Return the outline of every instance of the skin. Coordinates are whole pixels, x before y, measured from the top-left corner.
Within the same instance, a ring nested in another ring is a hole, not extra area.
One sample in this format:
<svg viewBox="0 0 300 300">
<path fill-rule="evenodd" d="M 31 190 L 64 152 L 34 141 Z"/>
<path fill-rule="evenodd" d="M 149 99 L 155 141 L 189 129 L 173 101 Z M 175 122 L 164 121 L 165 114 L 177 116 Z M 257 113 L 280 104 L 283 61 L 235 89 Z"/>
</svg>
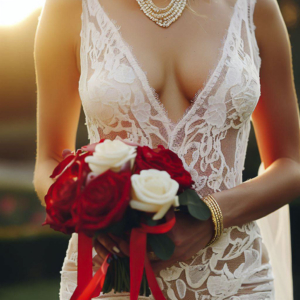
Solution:
<svg viewBox="0 0 300 300">
<path fill-rule="evenodd" d="M 289 203 L 300 195 L 300 138 L 299 112 L 292 71 L 291 46 L 286 28 L 276 0 L 257 0 L 254 13 L 255 32 L 262 62 L 260 77 L 261 81 L 261 97 L 252 117 L 261 159 L 266 172 L 231 189 L 212 194 L 219 203 L 224 219 L 224 228 L 241 225 L 260 218 Z M 216 61 L 217 51 L 224 33 L 221 26 L 225 21 L 215 23 L 214 27 L 210 26 L 211 21 L 230 17 L 231 7 L 237 0 L 216 2 L 192 1 L 193 9 L 200 13 L 215 16 L 214 20 L 197 19 L 186 9 L 179 20 L 166 29 L 157 26 L 143 15 L 135 1 L 107 0 L 99 0 L 112 19 L 116 19 L 121 26 L 123 37 L 133 47 L 134 52 L 146 72 L 151 86 L 155 89 L 173 121 L 178 120 L 187 108 L 199 87 L 199 82 L 205 82 L 209 71 Z M 37 152 L 34 181 L 36 191 L 44 206 L 44 196 L 53 180 L 48 177 L 61 158 L 62 149 L 74 150 L 81 105 L 78 89 L 78 83 L 80 76 L 80 28 L 81 0 L 47 0 L 38 27 L 35 44 L 35 57 L 38 93 L 37 130 Z M 176 225 L 168 234 L 176 245 L 174 254 L 169 261 L 151 261 L 155 273 L 179 260 L 187 260 L 206 245 L 211 239 L 214 233 L 212 220 L 198 221 L 181 213 L 176 213 Z M 129 255 L 128 240 L 109 235 L 100 235 L 94 245 L 97 254 L 94 259 L 94 268 L 98 269 L 109 250 L 120 256 Z M 165 6 L 166 1 L 156 0 L 154 4 Z M 120 249 L 119 254 L 113 250 L 114 245 Z"/>
</svg>

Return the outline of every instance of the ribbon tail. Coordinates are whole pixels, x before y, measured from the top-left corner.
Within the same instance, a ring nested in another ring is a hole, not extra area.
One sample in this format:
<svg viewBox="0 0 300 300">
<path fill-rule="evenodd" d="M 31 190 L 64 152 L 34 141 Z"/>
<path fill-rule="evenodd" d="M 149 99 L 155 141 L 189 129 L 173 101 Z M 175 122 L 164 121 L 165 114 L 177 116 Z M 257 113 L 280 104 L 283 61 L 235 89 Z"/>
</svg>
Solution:
<svg viewBox="0 0 300 300">
<path fill-rule="evenodd" d="M 99 295 L 102 290 L 104 284 L 104 280 L 107 272 L 108 266 L 109 268 L 110 258 L 111 254 L 108 254 L 105 259 L 101 266 L 101 268 L 99 268 L 94 276 L 82 293 L 79 297 L 78 300 L 90 300 L 92 296 L 96 297 L 99 296 Z M 97 295 L 92 294 L 95 292 L 95 291 L 97 287 Z"/>
<path fill-rule="evenodd" d="M 93 274 L 92 265 L 93 267 L 92 258 L 92 238 L 91 238 L 80 232 L 78 234 L 78 258 L 77 281 L 77 286 L 70 300 L 77 300 L 80 295 L 88 284 L 92 278 Z"/>
<path fill-rule="evenodd" d="M 156 300 L 166 300 L 158 284 L 154 273 L 149 260 L 147 256 L 145 256 L 145 264 L 146 274 L 149 286 L 149 287 L 151 290 L 151 292 Z"/>
<path fill-rule="evenodd" d="M 143 274 L 146 249 L 146 244 L 147 234 L 144 232 L 136 228 L 131 229 L 130 244 L 130 300 L 137 300 L 139 295 L 140 288 Z"/>
</svg>

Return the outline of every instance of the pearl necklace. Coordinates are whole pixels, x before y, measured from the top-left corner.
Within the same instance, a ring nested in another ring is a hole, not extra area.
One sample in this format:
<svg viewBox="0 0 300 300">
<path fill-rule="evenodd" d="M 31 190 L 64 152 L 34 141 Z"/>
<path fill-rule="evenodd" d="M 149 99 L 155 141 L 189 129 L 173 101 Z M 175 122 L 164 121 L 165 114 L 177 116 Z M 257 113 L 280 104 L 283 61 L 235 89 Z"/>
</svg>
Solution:
<svg viewBox="0 0 300 300">
<path fill-rule="evenodd" d="M 171 0 L 171 1 L 167 7 L 163 8 L 158 7 L 154 4 L 152 0 L 137 0 L 138 4 L 140 5 L 141 9 L 145 14 L 148 17 L 158 25 L 162 27 L 168 27 L 180 17 L 183 11 L 186 6 L 186 0 Z"/>
</svg>

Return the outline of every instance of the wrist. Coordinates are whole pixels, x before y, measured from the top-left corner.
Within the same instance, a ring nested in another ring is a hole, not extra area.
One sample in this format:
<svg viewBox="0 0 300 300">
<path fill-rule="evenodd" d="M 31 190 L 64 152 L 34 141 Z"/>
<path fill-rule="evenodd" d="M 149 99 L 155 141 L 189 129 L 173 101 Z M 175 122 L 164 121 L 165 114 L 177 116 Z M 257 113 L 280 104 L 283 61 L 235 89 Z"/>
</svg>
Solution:
<svg viewBox="0 0 300 300">
<path fill-rule="evenodd" d="M 230 227 L 235 225 L 232 222 L 232 214 L 230 213 L 231 209 L 230 209 L 229 205 L 226 205 L 226 199 L 224 193 L 223 193 L 225 191 L 220 192 L 211 194 L 218 204 L 221 210 L 223 218 L 223 227 L 224 229 Z"/>
<path fill-rule="evenodd" d="M 215 225 L 212 219 L 212 216 L 210 216 L 208 220 L 206 222 L 207 226 L 207 230 L 206 231 L 208 234 L 208 242 L 209 242 L 214 238 L 216 229 L 215 230 Z"/>
</svg>

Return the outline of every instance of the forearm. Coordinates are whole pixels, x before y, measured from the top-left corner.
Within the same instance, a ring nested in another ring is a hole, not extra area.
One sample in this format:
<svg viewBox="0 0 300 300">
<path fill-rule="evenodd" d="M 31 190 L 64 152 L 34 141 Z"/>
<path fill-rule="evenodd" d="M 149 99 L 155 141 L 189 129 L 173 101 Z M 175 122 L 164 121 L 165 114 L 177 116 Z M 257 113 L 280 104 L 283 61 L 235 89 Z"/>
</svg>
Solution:
<svg viewBox="0 0 300 300">
<path fill-rule="evenodd" d="M 282 158 L 273 162 L 262 174 L 231 189 L 212 194 L 217 201 L 222 211 L 224 219 L 224 228 L 232 226 L 240 226 L 251 221 L 259 219 L 269 214 L 292 201 L 300 195 L 300 164 L 288 158 Z"/>
<path fill-rule="evenodd" d="M 36 193 L 41 202 L 41 206 L 46 206 L 44 198 L 48 191 L 49 187 L 53 184 L 54 180 L 54 179 L 50 178 L 50 176 L 55 168 L 59 162 L 55 159 L 49 158 L 50 159 L 43 161 L 41 164 L 40 162 L 38 167 L 36 167 L 34 175 L 34 181 L 33 181 Z"/>
</svg>

